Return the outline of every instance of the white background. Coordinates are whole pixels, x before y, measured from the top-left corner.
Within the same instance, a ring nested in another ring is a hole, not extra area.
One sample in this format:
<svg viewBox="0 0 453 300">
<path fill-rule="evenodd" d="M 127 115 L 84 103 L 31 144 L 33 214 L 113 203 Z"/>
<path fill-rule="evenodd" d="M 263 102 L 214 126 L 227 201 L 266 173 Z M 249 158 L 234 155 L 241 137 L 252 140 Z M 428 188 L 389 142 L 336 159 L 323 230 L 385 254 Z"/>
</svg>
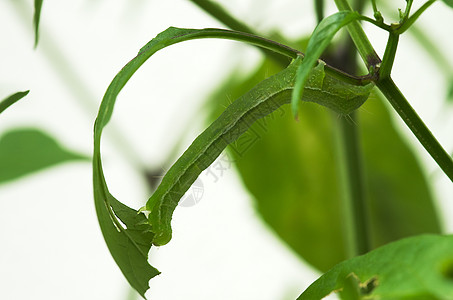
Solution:
<svg viewBox="0 0 453 300">
<path fill-rule="evenodd" d="M 92 129 L 98 106 L 108 85 L 118 71 L 155 35 L 170 26 L 193 28 L 222 26 L 186 0 L 152 1 L 137 0 L 131 1 L 110 0 L 44 1 L 41 19 L 41 38 L 37 49 L 33 51 L 32 1 L 2 0 L 0 4 L 0 99 L 19 90 L 31 90 L 29 95 L 2 114 L 0 121 L 0 134 L 16 127 L 36 126 L 52 134 L 67 147 L 89 155 L 92 150 Z M 0 186 L 0 299 L 128 299 L 129 287 L 106 248 L 96 218 L 93 202 L 91 182 L 91 167 L 89 163 L 70 163 Z M 200 203 L 189 208 L 177 208 L 173 219 L 174 235 L 171 243 L 150 253 L 150 262 L 163 273 L 150 281 L 149 299 L 294 299 L 319 275 L 296 256 L 257 218 L 250 197 L 231 168 L 216 182 L 203 173 L 204 194 Z M 241 65 L 246 72 L 259 62 L 260 54 L 253 48 L 228 41 L 201 40 L 175 45 L 157 54 L 141 68 L 121 93 L 103 143 L 103 155 L 107 180 L 112 193 L 120 200 L 135 208 L 141 207 L 149 195 L 134 165 L 144 163 L 150 167 L 160 166 L 183 132 L 187 132 L 181 152 L 203 128 L 203 118 L 197 116 L 205 98 L 232 69 Z M 443 101 L 447 82 L 422 50 L 417 49 L 409 35 L 401 39 L 393 78 L 447 151 L 453 151 L 453 109 Z M 277 28 L 289 38 L 311 32 L 315 25 L 311 1 L 230 0 L 221 2 L 234 13 L 264 33 Z M 438 169 L 401 122 L 396 119 L 408 141 L 414 145 L 433 183 L 447 232 L 452 232 L 453 189 L 451 183 Z M 436 3 L 419 21 L 441 42 L 445 54 L 450 54 L 453 44 L 450 34 L 453 12 L 442 3 Z M 373 44 L 382 56 L 386 34 L 367 26 Z M 397 1 L 401 8 L 406 1 Z"/>
</svg>

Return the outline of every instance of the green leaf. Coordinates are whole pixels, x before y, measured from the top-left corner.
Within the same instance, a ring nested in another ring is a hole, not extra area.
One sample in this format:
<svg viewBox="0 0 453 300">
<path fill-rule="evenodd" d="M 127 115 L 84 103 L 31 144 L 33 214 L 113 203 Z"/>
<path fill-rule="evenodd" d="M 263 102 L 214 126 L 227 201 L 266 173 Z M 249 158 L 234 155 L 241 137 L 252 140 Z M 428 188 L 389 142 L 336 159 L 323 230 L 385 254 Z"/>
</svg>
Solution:
<svg viewBox="0 0 453 300">
<path fill-rule="evenodd" d="M 339 293 L 340 299 L 345 300 L 361 300 L 362 296 L 366 295 L 373 289 L 376 282 L 375 278 L 366 283 L 361 283 L 359 279 L 353 272 L 344 279 L 343 284 L 343 288 L 337 292 Z"/>
<path fill-rule="evenodd" d="M 93 180 L 95 204 L 97 215 L 101 230 L 109 250 L 116 263 L 131 286 L 145 299 L 145 293 L 149 288 L 149 280 L 160 273 L 160 272 L 148 263 L 148 253 L 152 244 L 153 234 L 145 216 L 141 213 L 128 207 L 115 199 L 109 192 L 105 182 L 99 158 L 95 156 L 93 164 Z"/>
<path fill-rule="evenodd" d="M 162 32 L 140 49 L 138 55 L 127 64 L 115 77 L 105 94 L 100 107 L 95 126 L 95 148 L 99 147 L 100 137 L 103 129 L 110 119 L 117 96 L 126 83 L 144 62 L 155 53 L 160 50 L 167 47 L 180 42 L 196 39 L 212 38 L 227 39 L 240 41 L 271 50 L 285 55 L 291 57 L 296 58 L 299 52 L 291 48 L 269 40 L 250 34 L 221 29 L 186 29 L 171 27 Z"/>
<path fill-rule="evenodd" d="M 179 165 L 172 167 L 163 180 L 161 186 L 147 203 L 146 208 L 151 211 L 149 219 L 151 224 L 146 230 L 152 231 L 155 235 L 148 242 L 147 247 L 151 247 L 150 241 L 156 245 L 166 244 L 171 239 L 171 217 L 177 202 L 200 172 L 209 165 L 222 150 L 241 133 L 247 129 L 253 121 L 264 116 L 281 105 L 280 100 L 289 101 L 290 97 L 284 97 L 292 88 L 296 68 L 301 61 L 299 57 L 291 67 L 283 72 L 281 76 L 270 81 L 270 86 L 266 83 L 255 89 L 236 106 L 241 110 L 226 114 L 220 124 L 215 126 L 208 130 L 208 141 L 213 141 L 213 145 L 206 144 L 203 137 L 193 145 L 179 161 Z M 125 255 L 122 251 L 132 251 L 116 246 L 117 241 L 111 238 L 119 223 L 115 216 L 112 201 L 116 201 L 109 192 L 103 175 L 100 148 L 102 131 L 110 119 L 118 94 L 127 82 L 143 63 L 156 52 L 170 45 L 187 40 L 203 38 L 221 38 L 241 41 L 269 49 L 291 57 L 297 57 L 299 52 L 281 44 L 249 34 L 219 29 L 183 29 L 170 27 L 152 40 L 139 51 L 138 55 L 127 64 L 115 77 L 109 86 L 103 98 L 95 124 L 94 132 L 93 176 L 95 199 L 98 217 L 106 243 L 115 260 L 132 286 L 143 295 L 149 279 L 157 274 L 152 267 L 148 267 L 146 258 L 142 255 L 136 259 L 137 265 L 130 265 L 119 258 Z M 322 102 L 323 97 L 319 97 L 320 93 L 330 94 L 321 87 L 316 85 L 317 81 L 312 85 L 307 85 L 306 100 Z M 339 80 L 330 76 L 326 76 L 328 85 L 335 93 L 335 87 L 339 85 Z M 139 278 L 131 277 L 130 269 L 138 272 L 136 268 L 143 270 L 149 270 Z M 125 239 L 130 241 L 131 245 L 135 245 L 134 237 L 121 230 Z M 218 138 L 216 130 L 224 128 L 222 124 L 228 124 L 227 131 Z M 341 83 L 341 90 L 347 90 L 347 85 Z M 324 74 L 324 64 L 319 71 Z M 352 91 L 356 86 L 349 84 Z M 134 255 L 139 255 L 138 251 L 133 251 Z M 354 103 L 354 97 L 350 98 Z"/>
<path fill-rule="evenodd" d="M 387 245 L 372 251 L 364 255 L 340 263 L 323 275 L 311 285 L 299 296 L 297 300 L 312 300 L 321 299 L 333 292 L 344 291 L 345 288 L 351 290 L 355 281 L 360 293 L 359 298 L 350 297 L 345 299 L 447 299 L 453 299 L 453 236 L 424 235 L 404 239 Z"/>
<path fill-rule="evenodd" d="M 35 0 L 34 3 L 34 15 L 33 22 L 35 34 L 35 42 L 34 46 L 36 49 L 37 43 L 38 45 L 39 33 L 39 27 L 41 11 L 43 0 Z"/>
<path fill-rule="evenodd" d="M 15 129 L 8 132 L 4 133 L 0 139 L 0 183 L 13 180 L 40 170 L 62 163 L 72 161 L 88 161 L 88 157 L 66 149 L 58 144 L 56 140 L 47 134 L 36 129 Z"/>
<path fill-rule="evenodd" d="M 171 217 L 178 200 L 182 196 L 196 176 L 214 160 L 228 144 L 232 142 L 256 120 L 265 116 L 284 103 L 289 103 L 296 71 L 302 61 L 299 57 L 287 69 L 259 84 L 243 97 L 239 98 L 228 110 L 195 141 L 165 176 L 161 185 L 147 203 L 146 207 L 150 212 L 149 220 L 152 226 L 142 230 L 151 232 L 155 235 L 146 241 L 146 247 L 151 247 L 151 242 L 156 245 L 166 244 L 171 237 Z M 125 270 L 140 268 L 145 270 L 147 266 L 146 257 L 135 258 L 140 264 L 128 265 L 118 257 L 124 257 L 126 249 L 115 246 L 116 240 L 108 237 L 113 234 L 113 229 L 118 228 L 132 246 L 137 244 L 132 235 L 126 234 L 127 230 L 121 230 L 114 206 L 115 201 L 109 192 L 103 175 L 100 148 L 102 131 L 111 117 L 117 96 L 126 83 L 143 63 L 157 51 L 173 44 L 187 40 L 202 38 L 222 38 L 243 41 L 273 50 L 291 57 L 298 57 L 298 52 L 287 47 L 252 35 L 217 29 L 205 29 L 201 30 L 169 28 L 147 44 L 115 77 L 104 95 L 94 127 L 93 175 L 96 207 L 103 234 L 113 257 L 133 287 L 143 294 L 149 279 L 157 273 L 152 267 L 141 278 L 140 283 L 130 276 L 131 272 Z M 333 70 L 329 68 L 324 72 L 325 63 L 321 62 L 312 70 L 302 99 L 315 102 L 341 112 L 344 108 L 343 104 L 347 105 L 347 110 L 357 105 L 357 100 L 361 101 L 360 89 L 372 88 L 372 84 L 364 86 L 349 83 L 350 79 L 357 84 L 356 79 L 339 76 L 347 81 L 340 80 L 338 74 L 332 75 Z M 319 205 L 319 207 L 332 209 L 334 216 L 339 211 L 333 206 Z M 330 219 L 321 215 L 321 219 L 326 220 L 325 224 L 329 224 Z M 136 256 L 143 252 L 137 249 L 133 252 Z M 317 119 L 313 119 L 314 126 L 318 128 Z M 327 240 L 324 235 L 317 240 Z M 339 242 L 334 247 L 341 247 Z M 337 183 L 334 179 L 332 187 Z M 316 257 L 320 253 L 318 247 Z M 341 221 L 337 227 L 341 227 Z"/>
<path fill-rule="evenodd" d="M 29 93 L 29 89 L 28 91 L 18 92 L 12 95 L 11 95 L 0 102 L 0 114 L 10 106 L 24 97 Z"/>
<path fill-rule="evenodd" d="M 361 16 L 356 12 L 348 11 L 340 11 L 322 20 L 315 29 L 309 41 L 303 62 L 299 68 L 296 79 L 296 84 L 293 91 L 291 103 L 293 115 L 297 117 L 299 105 L 299 101 L 302 97 L 305 85 L 311 70 L 315 65 L 321 55 L 330 43 L 335 34 L 343 27 L 352 21 L 360 19 Z M 366 93 L 363 102 L 368 98 Z"/>
<path fill-rule="evenodd" d="M 283 107 L 254 125 L 234 144 L 229 146 L 229 160 L 233 161 L 246 187 L 255 198 L 255 206 L 262 217 L 277 234 L 284 241 L 298 254 L 318 269 L 325 271 L 346 258 L 345 247 L 342 234 L 342 227 L 339 182 L 333 133 L 337 117 L 319 106 L 308 103 L 304 103 L 300 112 L 300 122 L 294 122 L 289 107 Z M 388 111 L 381 100 L 373 94 L 359 111 L 359 126 L 364 147 L 363 152 L 371 213 L 370 217 L 372 228 L 372 246 L 376 247 L 403 237 L 424 233 L 440 233 L 440 226 L 426 179 L 414 154 L 394 128 Z M 210 108 L 216 111 L 215 116 L 220 114 L 221 108 L 229 104 L 229 99 L 236 97 L 264 78 L 267 74 L 276 72 L 279 68 L 267 60 L 257 71 L 246 77 L 236 72 L 232 74 L 229 80 L 210 97 Z"/>
<path fill-rule="evenodd" d="M 143 47 L 139 52 L 115 77 L 109 86 L 102 101 L 94 127 L 93 178 L 95 204 L 100 227 L 107 245 L 114 259 L 130 284 L 135 289 L 143 296 L 148 287 L 148 280 L 160 273 L 147 263 L 147 257 L 148 253 L 155 235 L 150 231 L 155 229 L 145 222 L 144 215 L 140 213 L 134 220 L 133 216 L 138 212 L 120 203 L 110 194 L 103 174 L 100 147 L 102 131 L 109 121 L 118 95 L 127 82 L 143 63 L 156 52 L 173 44 L 193 39 L 208 38 L 219 38 L 236 40 L 245 42 L 275 51 L 294 58 L 298 52 L 290 48 L 254 35 L 219 29 L 183 29 L 171 27 L 158 35 Z M 122 228 L 120 220 L 125 224 L 127 228 Z M 141 237 L 146 233 L 146 238 Z"/>
</svg>

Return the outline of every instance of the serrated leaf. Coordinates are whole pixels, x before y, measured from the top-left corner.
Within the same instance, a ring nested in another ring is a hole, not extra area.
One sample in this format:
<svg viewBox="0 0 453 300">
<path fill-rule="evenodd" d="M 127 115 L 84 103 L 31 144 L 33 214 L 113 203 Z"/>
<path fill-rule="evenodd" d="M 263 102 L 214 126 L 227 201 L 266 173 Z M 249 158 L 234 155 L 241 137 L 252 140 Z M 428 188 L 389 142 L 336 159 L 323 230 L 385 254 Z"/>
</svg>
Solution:
<svg viewBox="0 0 453 300">
<path fill-rule="evenodd" d="M 38 43 L 39 35 L 39 27 L 41 12 L 43 1 L 44 0 L 34 0 L 34 12 L 33 23 L 34 27 L 35 37 L 34 47 L 36 47 Z"/>
<path fill-rule="evenodd" d="M 312 300 L 321 299 L 333 292 L 343 291 L 345 287 L 352 288 L 351 278 L 357 278 L 357 284 L 360 294 L 360 299 L 441 299 L 453 299 L 453 236 L 424 235 L 404 239 L 387 245 L 372 251 L 364 255 L 347 260 L 335 266 L 311 285 L 299 296 L 297 300 Z M 343 298 L 347 299 L 357 299 L 355 298 Z"/>
<path fill-rule="evenodd" d="M 3 134 L 0 139 L 0 183 L 13 180 L 38 171 L 61 163 L 73 161 L 89 161 L 88 157 L 62 147 L 54 138 L 39 130 L 30 128 L 31 129 L 14 129 Z"/>
<path fill-rule="evenodd" d="M 11 95 L 0 102 L 0 114 L 10 106 L 18 101 L 24 97 L 29 93 L 29 89 L 28 91 L 18 92 L 12 95 Z"/>
<path fill-rule="evenodd" d="M 288 107 L 282 108 L 253 126 L 235 145 L 230 145 L 229 160 L 233 161 L 246 187 L 255 198 L 255 205 L 260 214 L 270 227 L 298 254 L 317 268 L 324 271 L 346 258 L 345 247 L 342 236 L 341 197 L 333 135 L 336 123 L 330 112 L 318 106 L 304 103 L 300 112 L 300 122 L 294 122 Z M 372 96 L 359 111 L 360 117 L 361 138 L 364 144 L 363 152 L 371 211 L 372 245 L 376 247 L 406 236 L 424 233 L 440 233 L 439 221 L 433 205 L 434 201 L 422 170 L 413 153 L 392 125 L 388 110 L 376 96 Z M 278 67 L 267 60 L 257 71 L 246 77 L 234 72 L 228 81 L 210 97 L 211 107 L 215 107 L 216 115 L 220 114 L 221 108 L 229 104 L 229 99 L 233 99 L 267 76 L 277 71 Z"/>
<path fill-rule="evenodd" d="M 359 20 L 361 16 L 357 12 L 349 11 L 340 11 L 322 20 L 314 30 L 308 43 L 303 62 L 300 66 L 297 73 L 295 86 L 293 91 L 291 103 L 293 115 L 297 117 L 299 105 L 299 101 L 302 97 L 305 85 L 311 70 L 315 65 L 317 61 L 330 43 L 336 33 L 343 27 L 355 20 Z"/>
</svg>

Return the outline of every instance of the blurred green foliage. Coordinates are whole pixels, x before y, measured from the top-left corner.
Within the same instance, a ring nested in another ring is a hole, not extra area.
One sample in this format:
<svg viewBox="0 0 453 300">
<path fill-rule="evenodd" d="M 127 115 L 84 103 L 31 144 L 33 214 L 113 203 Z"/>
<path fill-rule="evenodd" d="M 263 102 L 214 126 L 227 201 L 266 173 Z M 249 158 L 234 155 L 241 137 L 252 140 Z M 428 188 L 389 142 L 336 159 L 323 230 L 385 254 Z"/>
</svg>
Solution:
<svg viewBox="0 0 453 300">
<path fill-rule="evenodd" d="M 31 128 L 17 128 L 4 133 L 0 138 L 0 183 L 14 180 L 26 175 L 30 174 L 61 163 L 73 161 L 84 161 L 88 162 L 91 159 L 87 156 L 65 148 L 60 145 L 54 138 L 43 132 L 37 129 Z"/>
</svg>

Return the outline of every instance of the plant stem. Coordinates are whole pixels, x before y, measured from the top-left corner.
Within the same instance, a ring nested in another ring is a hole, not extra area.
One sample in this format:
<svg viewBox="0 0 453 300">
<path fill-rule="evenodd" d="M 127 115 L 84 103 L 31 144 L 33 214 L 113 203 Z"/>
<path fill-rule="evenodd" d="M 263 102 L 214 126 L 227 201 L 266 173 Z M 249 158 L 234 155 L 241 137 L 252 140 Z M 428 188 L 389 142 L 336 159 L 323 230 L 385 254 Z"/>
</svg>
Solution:
<svg viewBox="0 0 453 300">
<path fill-rule="evenodd" d="M 362 157 L 358 131 L 359 125 L 356 112 L 354 112 L 346 117 L 342 116 L 338 119 L 339 124 L 337 132 L 337 142 L 338 160 L 340 181 L 342 189 L 342 208 L 344 227 L 344 239 L 348 256 L 351 258 L 366 253 L 371 250 L 368 216 L 367 202 L 365 192 L 365 181 L 362 166 Z M 332 58 L 337 66 L 348 73 L 355 74 L 358 68 L 357 61 L 357 51 L 355 51 L 354 41 L 348 36 L 343 42 L 344 51 L 339 52 Z M 354 5 L 360 12 L 363 7 L 363 0 L 355 1 Z"/>
<path fill-rule="evenodd" d="M 376 0 L 371 0 L 373 11 L 375 16 L 378 12 L 379 12 L 379 11 L 376 4 Z"/>
<path fill-rule="evenodd" d="M 257 35 L 249 26 L 235 18 L 227 11 L 222 7 L 218 4 L 208 0 L 189 0 L 202 9 L 214 18 L 228 27 L 233 30 L 252 34 Z M 286 57 L 274 52 L 270 51 L 266 49 L 260 48 L 260 50 L 264 52 L 266 56 L 270 58 L 284 67 L 285 67 L 289 64 L 290 60 Z"/>
<path fill-rule="evenodd" d="M 380 78 L 384 78 L 389 77 L 391 72 L 396 54 L 399 38 L 399 34 L 396 34 L 392 32 L 389 32 L 389 37 L 384 54 L 383 60 L 379 73 Z"/>
<path fill-rule="evenodd" d="M 233 30 L 244 32 L 255 34 L 254 30 L 244 23 L 240 21 L 231 15 L 221 6 L 217 3 L 213 2 L 209 0 L 188 0 L 195 4 L 206 12 L 220 22 L 224 24 Z"/>
<path fill-rule="evenodd" d="M 347 28 L 351 37 L 368 69 L 369 70 L 373 68 L 381 62 L 379 56 L 377 55 L 358 21 L 354 21 L 347 25 Z M 347 0 L 335 0 L 337 8 L 341 11 L 352 11 L 352 10 Z"/>
<path fill-rule="evenodd" d="M 354 112 L 347 117 L 340 118 L 339 141 L 340 139 L 340 166 L 343 188 L 344 212 L 346 225 L 345 231 L 349 257 L 354 257 L 366 253 L 371 250 L 369 233 L 368 212 L 366 202 L 363 171 L 361 162 L 362 160 L 358 133 L 357 118 L 356 112 Z"/>
<path fill-rule="evenodd" d="M 401 34 L 411 27 L 411 26 L 420 16 L 427 8 L 433 4 L 436 0 L 431 0 L 429 1 L 428 1 L 419 8 L 412 16 L 408 17 L 408 13 L 406 16 L 406 19 L 404 20 L 402 24 L 395 32 L 399 34 Z"/>
<path fill-rule="evenodd" d="M 410 12 L 413 2 L 413 0 L 406 0 L 406 6 L 404 14 L 404 19 L 400 21 L 403 23 L 405 23 L 409 17 Z"/>
<path fill-rule="evenodd" d="M 441 168 L 448 177 L 453 181 L 453 163 L 452 159 L 435 138 L 399 90 L 389 75 L 386 77 L 382 78 L 376 82 L 377 86 L 388 100 L 403 120 L 420 142 Z M 360 27 L 360 31 L 355 27 L 349 31 L 357 48 L 363 59 L 367 62 L 364 58 L 370 53 L 370 49 L 363 48 L 363 44 L 368 44 L 360 42 L 360 39 L 364 38 L 368 41 L 366 36 L 358 23 L 356 24 Z M 351 10 L 349 5 L 346 0 L 334 0 L 340 10 Z M 432 4 L 430 0 L 424 5 L 406 22 L 411 24 L 410 19 L 415 16 L 417 17 L 428 7 Z"/>
<path fill-rule="evenodd" d="M 324 0 L 314 0 L 315 11 L 317 18 L 317 23 L 319 24 L 322 20 L 324 17 Z"/>
<path fill-rule="evenodd" d="M 396 111 L 413 133 L 428 152 L 453 183 L 453 160 L 436 139 L 409 103 L 390 77 L 379 80 L 376 84 L 377 86 L 388 100 Z"/>
</svg>

